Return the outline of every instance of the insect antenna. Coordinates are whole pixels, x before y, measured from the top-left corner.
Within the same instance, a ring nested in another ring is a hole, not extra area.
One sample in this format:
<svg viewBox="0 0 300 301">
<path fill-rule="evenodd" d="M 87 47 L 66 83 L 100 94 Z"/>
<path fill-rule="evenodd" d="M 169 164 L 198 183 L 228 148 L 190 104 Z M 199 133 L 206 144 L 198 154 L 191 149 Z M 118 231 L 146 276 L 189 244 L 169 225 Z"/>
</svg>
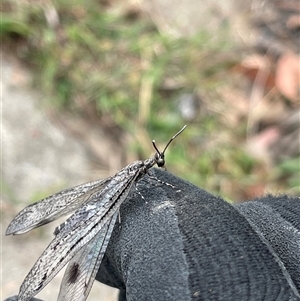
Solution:
<svg viewBox="0 0 300 301">
<path fill-rule="evenodd" d="M 153 147 L 154 147 L 157 152 L 156 156 L 155 154 L 157 164 L 159 167 L 163 167 L 165 165 L 164 154 L 166 150 L 170 144 L 177 136 L 183 132 L 186 127 L 186 125 L 184 125 L 184 127 L 171 138 L 165 147 L 163 151 L 164 152 L 160 152 L 157 147 L 155 143 L 155 140 L 152 140 Z"/>
<path fill-rule="evenodd" d="M 186 127 L 186 125 L 184 125 L 184 127 L 177 133 L 173 136 L 167 144 L 162 153 L 163 154 L 164 154 L 166 150 L 172 141 L 179 135 L 183 132 Z"/>
<path fill-rule="evenodd" d="M 163 156 L 166 150 L 172 141 L 179 135 L 183 132 L 186 127 L 186 125 L 184 125 L 184 127 L 177 133 L 171 138 L 165 147 L 162 153 L 159 151 L 155 143 L 155 140 L 152 140 L 152 143 L 155 149 L 161 158 Z"/>
<path fill-rule="evenodd" d="M 152 143 L 154 147 L 157 152 L 157 153 L 159 156 L 160 158 L 162 155 L 158 149 L 155 143 L 155 140 L 152 140 Z"/>
</svg>

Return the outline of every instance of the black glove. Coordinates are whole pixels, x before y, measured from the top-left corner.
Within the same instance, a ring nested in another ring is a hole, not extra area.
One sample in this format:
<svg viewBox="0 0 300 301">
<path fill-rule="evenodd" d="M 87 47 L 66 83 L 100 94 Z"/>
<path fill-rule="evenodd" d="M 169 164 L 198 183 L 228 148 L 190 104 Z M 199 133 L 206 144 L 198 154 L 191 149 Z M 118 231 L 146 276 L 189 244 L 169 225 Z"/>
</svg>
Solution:
<svg viewBox="0 0 300 301">
<path fill-rule="evenodd" d="M 136 184 L 137 190 L 133 190 L 121 207 L 121 224 L 117 220 L 107 251 L 97 275 L 97 280 L 120 289 L 119 301 L 145 301 L 149 300 L 162 301 L 174 300 L 181 301 L 207 300 L 242 301 L 271 301 L 300 300 L 300 198 L 284 196 L 268 196 L 233 206 L 223 200 L 187 182 L 159 169 L 152 169 L 150 174 L 158 179 L 151 179 L 146 176 Z"/>
<path fill-rule="evenodd" d="M 96 279 L 121 290 L 119 300 L 136 301 L 199 300 L 223 300 L 228 301 L 245 300 L 249 301 L 300 300 L 300 198 L 284 196 L 268 196 L 234 206 L 211 194 L 162 170 L 152 169 L 151 174 L 170 185 L 167 185 L 146 177 L 137 184 L 137 191 L 133 191 L 121 207 L 121 224 L 117 222 L 107 250 Z"/>
</svg>

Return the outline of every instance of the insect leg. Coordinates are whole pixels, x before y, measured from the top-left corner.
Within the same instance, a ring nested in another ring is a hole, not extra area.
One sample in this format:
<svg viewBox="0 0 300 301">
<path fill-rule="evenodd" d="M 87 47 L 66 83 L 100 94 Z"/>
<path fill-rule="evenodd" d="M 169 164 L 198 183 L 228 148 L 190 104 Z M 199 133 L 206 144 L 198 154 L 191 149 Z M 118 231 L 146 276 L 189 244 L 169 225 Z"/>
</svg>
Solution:
<svg viewBox="0 0 300 301">
<path fill-rule="evenodd" d="M 160 182 L 158 183 L 163 184 L 165 185 L 174 188 L 172 189 L 176 189 L 177 188 L 173 185 L 169 183 L 165 182 L 161 180 L 156 177 L 152 176 L 148 171 L 147 174 L 149 179 L 150 177 L 150 179 L 155 181 L 156 182 Z M 156 186 L 158 185 L 153 185 Z M 149 183 L 151 183 L 150 181 Z"/>
</svg>

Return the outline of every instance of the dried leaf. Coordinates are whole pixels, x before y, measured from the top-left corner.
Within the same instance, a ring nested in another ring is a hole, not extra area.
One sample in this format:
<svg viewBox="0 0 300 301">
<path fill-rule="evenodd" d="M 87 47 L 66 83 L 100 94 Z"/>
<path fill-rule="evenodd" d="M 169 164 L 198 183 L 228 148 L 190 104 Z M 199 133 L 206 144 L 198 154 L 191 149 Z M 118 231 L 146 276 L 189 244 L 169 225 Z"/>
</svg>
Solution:
<svg viewBox="0 0 300 301">
<path fill-rule="evenodd" d="M 279 59 L 277 66 L 276 75 L 276 85 L 278 89 L 284 96 L 293 101 L 299 102 L 299 98 L 300 76 L 300 57 L 295 54 L 291 53 L 287 53 Z"/>
</svg>

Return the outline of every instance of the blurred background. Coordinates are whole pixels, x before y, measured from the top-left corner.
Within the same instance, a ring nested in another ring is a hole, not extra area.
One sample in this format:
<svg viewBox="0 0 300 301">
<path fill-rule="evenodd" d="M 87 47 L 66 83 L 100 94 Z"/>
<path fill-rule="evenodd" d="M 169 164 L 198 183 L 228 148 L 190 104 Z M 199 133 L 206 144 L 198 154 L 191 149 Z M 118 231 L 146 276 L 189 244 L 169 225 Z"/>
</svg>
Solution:
<svg viewBox="0 0 300 301">
<path fill-rule="evenodd" d="M 154 153 L 151 142 L 154 138 L 160 148 L 186 123 L 188 128 L 171 146 L 166 155 L 168 170 L 204 189 L 222 196 L 230 202 L 239 202 L 267 193 L 300 195 L 300 102 L 299 98 L 300 74 L 299 42 L 300 20 L 299 0 L 236 1 L 162 0 L 119 0 L 31 1 L 3 0 L 1 4 L 1 36 L 2 172 L 1 224 L 2 228 L 2 276 L 1 293 L 3 298 L 16 294 L 23 279 L 37 258 L 49 242 L 55 225 L 50 225 L 18 237 L 4 237 L 6 227 L 15 214 L 25 206 L 61 189 L 111 175 L 135 159 L 145 159 Z M 115 300 L 116 291 L 95 283 L 89 300 Z M 47 300 L 56 300 L 60 278 L 56 277 L 38 296 Z"/>
</svg>

